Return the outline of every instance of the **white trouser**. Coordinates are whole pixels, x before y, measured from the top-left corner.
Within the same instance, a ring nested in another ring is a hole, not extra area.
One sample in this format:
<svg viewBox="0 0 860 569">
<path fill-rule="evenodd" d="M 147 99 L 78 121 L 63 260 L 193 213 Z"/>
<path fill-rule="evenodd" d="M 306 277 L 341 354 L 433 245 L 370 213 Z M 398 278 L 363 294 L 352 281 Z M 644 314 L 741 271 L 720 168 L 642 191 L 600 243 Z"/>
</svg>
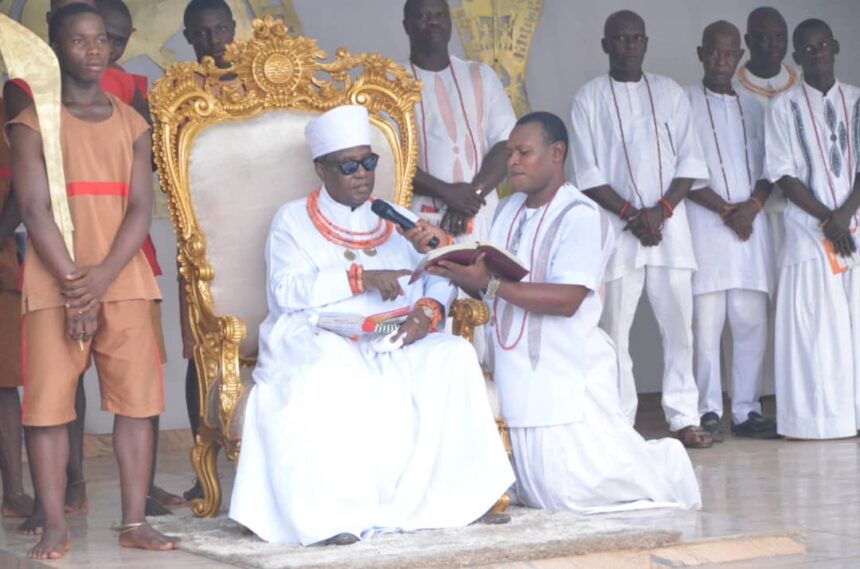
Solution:
<svg viewBox="0 0 860 569">
<path fill-rule="evenodd" d="M 698 406 L 698 392 L 693 373 L 692 300 L 691 270 L 649 266 L 629 272 L 622 277 L 606 283 L 606 294 L 602 325 L 615 343 L 618 351 L 619 369 L 619 395 L 622 411 L 631 425 L 635 422 L 638 399 L 629 350 L 630 332 L 634 317 L 643 289 L 647 294 L 658 324 L 663 346 L 664 370 L 662 385 L 662 405 L 670 430 L 675 431 L 691 425 L 699 425 Z"/>
<path fill-rule="evenodd" d="M 746 422 L 751 411 L 761 413 L 760 401 L 767 334 L 767 294 L 759 291 L 733 289 L 694 296 L 694 318 L 693 322 L 695 354 L 695 369 L 699 392 L 699 415 L 712 411 L 721 417 L 723 413 L 720 342 L 727 316 L 731 331 L 732 345 L 731 386 L 733 423 Z"/>
</svg>

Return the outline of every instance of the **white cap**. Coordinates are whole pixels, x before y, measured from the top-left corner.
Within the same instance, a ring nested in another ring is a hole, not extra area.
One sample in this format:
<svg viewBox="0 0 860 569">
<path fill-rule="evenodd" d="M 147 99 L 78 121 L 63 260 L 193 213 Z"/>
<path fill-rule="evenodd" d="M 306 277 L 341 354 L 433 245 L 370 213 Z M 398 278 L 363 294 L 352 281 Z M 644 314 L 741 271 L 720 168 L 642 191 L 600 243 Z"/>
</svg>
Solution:
<svg viewBox="0 0 860 569">
<path fill-rule="evenodd" d="M 356 105 L 344 105 L 335 108 L 311 120 L 305 128 L 305 136 L 312 155 L 314 159 L 336 151 L 359 146 L 369 146 L 371 142 L 370 122 L 367 110 L 364 106 Z"/>
</svg>

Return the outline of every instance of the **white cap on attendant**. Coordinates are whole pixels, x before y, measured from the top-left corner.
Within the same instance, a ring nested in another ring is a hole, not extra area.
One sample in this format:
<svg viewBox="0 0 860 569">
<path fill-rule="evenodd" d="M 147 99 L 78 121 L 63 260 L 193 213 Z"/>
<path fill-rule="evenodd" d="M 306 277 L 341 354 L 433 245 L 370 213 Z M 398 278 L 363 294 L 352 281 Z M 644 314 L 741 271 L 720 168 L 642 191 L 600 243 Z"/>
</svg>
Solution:
<svg viewBox="0 0 860 569">
<path fill-rule="evenodd" d="M 369 116 L 366 107 L 358 105 L 344 105 L 335 108 L 311 120 L 305 128 L 306 139 L 314 159 L 336 151 L 359 146 L 369 146 L 371 142 L 371 136 Z"/>
</svg>

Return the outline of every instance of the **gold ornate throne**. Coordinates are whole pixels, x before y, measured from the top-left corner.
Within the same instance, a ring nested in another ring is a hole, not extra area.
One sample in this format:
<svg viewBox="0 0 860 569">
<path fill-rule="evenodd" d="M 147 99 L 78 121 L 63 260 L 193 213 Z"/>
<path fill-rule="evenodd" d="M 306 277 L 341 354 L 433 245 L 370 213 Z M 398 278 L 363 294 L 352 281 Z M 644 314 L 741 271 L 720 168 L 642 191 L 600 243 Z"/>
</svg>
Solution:
<svg viewBox="0 0 860 569">
<path fill-rule="evenodd" d="M 230 461 L 237 458 L 240 450 L 244 405 L 253 382 L 251 375 L 256 359 L 259 325 L 267 314 L 264 244 L 274 212 L 285 202 L 302 197 L 319 184 L 304 138 L 304 126 L 316 115 L 342 104 L 366 105 L 373 123 L 373 147 L 380 155 L 375 195 L 407 207 L 411 200 L 411 183 L 416 167 L 417 143 L 413 109 L 420 96 L 420 85 L 392 61 L 375 54 L 352 55 L 340 48 L 330 63 L 313 39 L 288 35 L 283 22 L 269 18 L 253 22 L 253 38 L 228 45 L 226 58 L 231 67 L 219 70 L 208 57 L 203 63 L 174 64 L 154 86 L 150 95 L 155 159 L 177 238 L 179 270 L 185 281 L 190 323 L 195 342 L 194 357 L 199 376 L 201 408 L 200 427 L 191 460 L 205 496 L 191 505 L 197 516 L 216 516 L 221 504 L 221 488 L 215 463 L 221 447 Z M 454 309 L 466 317 L 457 325 L 468 333 L 484 314 L 479 306 L 463 305 Z"/>
</svg>

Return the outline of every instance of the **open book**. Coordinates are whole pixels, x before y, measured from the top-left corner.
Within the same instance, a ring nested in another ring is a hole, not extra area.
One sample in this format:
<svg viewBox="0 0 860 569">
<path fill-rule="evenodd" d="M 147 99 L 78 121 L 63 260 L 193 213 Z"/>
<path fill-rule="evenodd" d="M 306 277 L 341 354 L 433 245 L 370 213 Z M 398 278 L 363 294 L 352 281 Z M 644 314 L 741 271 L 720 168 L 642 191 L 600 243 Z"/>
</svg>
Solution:
<svg viewBox="0 0 860 569">
<path fill-rule="evenodd" d="M 485 253 L 485 261 L 492 272 L 506 279 L 518 281 L 523 279 L 529 272 L 524 263 L 505 249 L 501 248 L 490 242 L 479 241 L 471 243 L 456 244 L 438 248 L 428 252 L 413 273 L 409 283 L 416 281 L 427 267 L 436 265 L 443 260 L 462 265 L 472 265 L 480 253 Z"/>
</svg>

